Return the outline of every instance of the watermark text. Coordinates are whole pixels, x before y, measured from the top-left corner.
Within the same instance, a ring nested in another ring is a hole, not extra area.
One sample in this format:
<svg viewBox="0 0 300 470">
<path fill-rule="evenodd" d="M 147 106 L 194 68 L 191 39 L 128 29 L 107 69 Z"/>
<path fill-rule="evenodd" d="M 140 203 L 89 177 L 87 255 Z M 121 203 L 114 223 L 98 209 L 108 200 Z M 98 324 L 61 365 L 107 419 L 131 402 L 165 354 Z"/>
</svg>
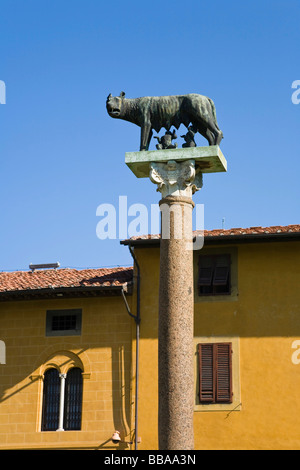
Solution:
<svg viewBox="0 0 300 470">
<path fill-rule="evenodd" d="M 297 365 L 300 364 L 300 340 L 294 340 L 292 344 L 292 349 L 296 349 L 295 350 L 292 355 L 291 359 L 293 364 Z"/>
<path fill-rule="evenodd" d="M 0 104 L 6 104 L 6 86 L 4 81 L 0 80 Z"/>
<path fill-rule="evenodd" d="M 297 104 L 296 105 L 300 103 L 300 80 L 294 80 L 291 87 L 296 90 L 292 93 L 291 99 L 293 104 Z"/>
<path fill-rule="evenodd" d="M 127 196 L 119 196 L 118 207 L 108 203 L 100 204 L 96 210 L 96 216 L 101 218 L 96 227 L 96 235 L 100 240 L 111 239 L 118 239 L 122 240 L 127 238 L 149 236 L 153 238 L 161 233 L 162 239 L 171 239 L 171 231 L 173 239 L 184 239 L 186 242 L 186 249 L 191 250 L 198 250 L 203 247 L 204 237 L 204 204 L 196 204 L 193 213 L 196 227 L 193 233 L 190 221 L 190 208 L 175 204 L 170 206 L 167 204 L 151 204 L 150 211 L 146 205 L 139 203 L 134 203 L 128 207 Z"/>
</svg>

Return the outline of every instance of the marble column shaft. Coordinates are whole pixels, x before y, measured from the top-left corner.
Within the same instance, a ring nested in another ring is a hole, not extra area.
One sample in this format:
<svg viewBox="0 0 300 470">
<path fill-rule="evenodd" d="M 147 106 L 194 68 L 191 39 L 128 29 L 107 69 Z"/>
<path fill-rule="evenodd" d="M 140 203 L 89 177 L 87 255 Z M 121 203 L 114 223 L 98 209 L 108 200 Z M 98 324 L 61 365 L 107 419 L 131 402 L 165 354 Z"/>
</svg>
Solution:
<svg viewBox="0 0 300 470">
<path fill-rule="evenodd" d="M 170 238 L 161 238 L 160 253 L 159 320 L 159 347 L 158 351 L 159 363 L 159 450 L 189 450 L 194 448 L 193 417 L 194 398 L 193 337 L 193 303 L 194 299 L 193 290 L 193 251 L 187 248 L 189 241 L 185 235 L 192 232 L 192 215 L 193 203 L 191 198 L 180 196 L 168 196 L 160 201 L 160 206 L 167 205 L 170 209 Z M 182 237 L 178 238 L 178 227 L 175 223 L 182 222 Z M 168 212 L 164 211 L 161 217 L 168 217 Z"/>
<path fill-rule="evenodd" d="M 160 269 L 159 306 L 158 354 L 159 372 L 159 414 L 158 418 L 159 436 L 159 450 L 192 450 L 194 446 L 193 417 L 194 401 L 193 331 L 194 315 L 193 262 L 192 237 L 192 213 L 194 205 L 191 195 L 202 186 L 202 174 L 196 173 L 194 160 L 188 160 L 183 162 L 170 161 L 166 163 L 151 164 L 150 179 L 156 184 L 163 197 L 160 202 L 161 218 Z"/>
</svg>

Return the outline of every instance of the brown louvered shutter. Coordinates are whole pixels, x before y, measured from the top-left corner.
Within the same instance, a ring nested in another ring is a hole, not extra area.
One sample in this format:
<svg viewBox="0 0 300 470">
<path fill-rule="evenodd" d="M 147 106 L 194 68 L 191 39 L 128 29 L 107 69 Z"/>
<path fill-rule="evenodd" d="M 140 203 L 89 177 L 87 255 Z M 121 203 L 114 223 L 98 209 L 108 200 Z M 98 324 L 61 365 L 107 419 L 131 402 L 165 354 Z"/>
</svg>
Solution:
<svg viewBox="0 0 300 470">
<path fill-rule="evenodd" d="M 198 345 L 199 367 L 199 399 L 200 403 L 232 403 L 232 343 L 203 343 Z"/>
<path fill-rule="evenodd" d="M 216 256 L 213 283 L 214 286 L 219 285 L 226 286 L 228 282 L 229 277 L 230 257 L 227 255 L 222 255 L 217 257 Z"/>
<path fill-rule="evenodd" d="M 215 351 L 216 359 L 216 402 L 220 403 L 224 402 L 227 403 L 231 403 L 232 399 L 232 362 L 231 358 L 232 354 L 232 343 L 217 343 L 215 345 L 216 353 Z"/>
<path fill-rule="evenodd" d="M 207 344 L 198 344 L 199 362 L 199 372 L 200 370 L 199 379 L 199 390 L 199 394 L 200 402 L 210 403 L 214 401 L 214 391 L 215 387 L 214 382 L 214 350 L 212 342 Z"/>
<path fill-rule="evenodd" d="M 213 258 L 209 256 L 205 256 L 203 257 L 199 257 L 199 278 L 198 282 L 199 286 L 211 286 L 212 282 L 213 274 L 213 269 L 214 265 Z"/>
<path fill-rule="evenodd" d="M 230 272 L 231 268 L 231 258 L 229 254 L 221 254 L 219 255 L 200 255 L 198 262 L 198 295 L 219 295 L 230 294 L 231 290 Z"/>
<path fill-rule="evenodd" d="M 229 267 L 216 267 L 215 270 L 213 282 L 213 286 L 218 285 L 226 286 L 228 281 L 229 273 Z"/>
</svg>

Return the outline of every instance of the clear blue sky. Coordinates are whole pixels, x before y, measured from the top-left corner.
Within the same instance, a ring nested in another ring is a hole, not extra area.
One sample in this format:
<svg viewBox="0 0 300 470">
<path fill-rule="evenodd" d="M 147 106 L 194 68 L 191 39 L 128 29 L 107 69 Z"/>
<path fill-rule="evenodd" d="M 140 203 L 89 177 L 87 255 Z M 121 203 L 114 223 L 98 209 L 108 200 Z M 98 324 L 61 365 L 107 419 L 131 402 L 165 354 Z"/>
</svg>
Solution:
<svg viewBox="0 0 300 470">
<path fill-rule="evenodd" d="M 194 202 L 205 205 L 205 229 L 220 228 L 225 217 L 225 228 L 294 224 L 299 223 L 299 152 L 300 106 L 292 103 L 292 82 L 300 79 L 300 4 L 299 0 L 204 1 L 199 0 L 163 2 L 77 0 L 0 0 L 0 79 L 6 82 L 6 105 L 0 105 L 0 202 L 1 206 L 0 257 L 0 270 L 28 269 L 29 263 L 59 262 L 64 267 L 92 267 L 130 265 L 132 260 L 127 248 L 120 245 L 119 240 L 99 240 L 96 235 L 96 208 L 103 203 L 118 205 L 119 196 L 128 196 L 128 204 L 141 203 L 149 207 L 160 199 L 155 186 L 147 179 L 137 179 L 124 163 L 125 153 L 139 149 L 139 127 L 126 122 L 112 119 L 106 113 L 105 102 L 108 94 L 118 95 L 123 90 L 128 97 L 197 93 L 209 96 L 215 102 L 219 125 L 224 134 L 221 148 L 228 162 L 228 173 L 204 175 L 204 187 L 194 197 Z M 208 145 L 205 140 L 198 136 L 197 145 Z"/>
</svg>

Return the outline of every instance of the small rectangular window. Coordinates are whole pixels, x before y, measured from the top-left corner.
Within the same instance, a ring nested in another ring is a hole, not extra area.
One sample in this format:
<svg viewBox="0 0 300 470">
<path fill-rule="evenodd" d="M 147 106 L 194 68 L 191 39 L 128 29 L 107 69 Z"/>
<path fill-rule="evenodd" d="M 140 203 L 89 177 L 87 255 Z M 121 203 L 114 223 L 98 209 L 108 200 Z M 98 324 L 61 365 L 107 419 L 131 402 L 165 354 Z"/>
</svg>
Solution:
<svg viewBox="0 0 300 470">
<path fill-rule="evenodd" d="M 76 324 L 77 316 L 75 315 L 53 315 L 52 320 L 52 331 L 69 330 L 75 330 L 76 328 Z"/>
<path fill-rule="evenodd" d="M 62 336 L 81 335 L 81 321 L 82 313 L 81 309 L 67 309 L 63 310 L 48 310 L 46 314 L 46 336 Z"/>
<path fill-rule="evenodd" d="M 230 294 L 230 273 L 231 259 L 229 254 L 222 255 L 209 255 L 199 256 L 199 266 L 198 289 L 199 296 L 208 295 L 219 295 Z"/>
</svg>

